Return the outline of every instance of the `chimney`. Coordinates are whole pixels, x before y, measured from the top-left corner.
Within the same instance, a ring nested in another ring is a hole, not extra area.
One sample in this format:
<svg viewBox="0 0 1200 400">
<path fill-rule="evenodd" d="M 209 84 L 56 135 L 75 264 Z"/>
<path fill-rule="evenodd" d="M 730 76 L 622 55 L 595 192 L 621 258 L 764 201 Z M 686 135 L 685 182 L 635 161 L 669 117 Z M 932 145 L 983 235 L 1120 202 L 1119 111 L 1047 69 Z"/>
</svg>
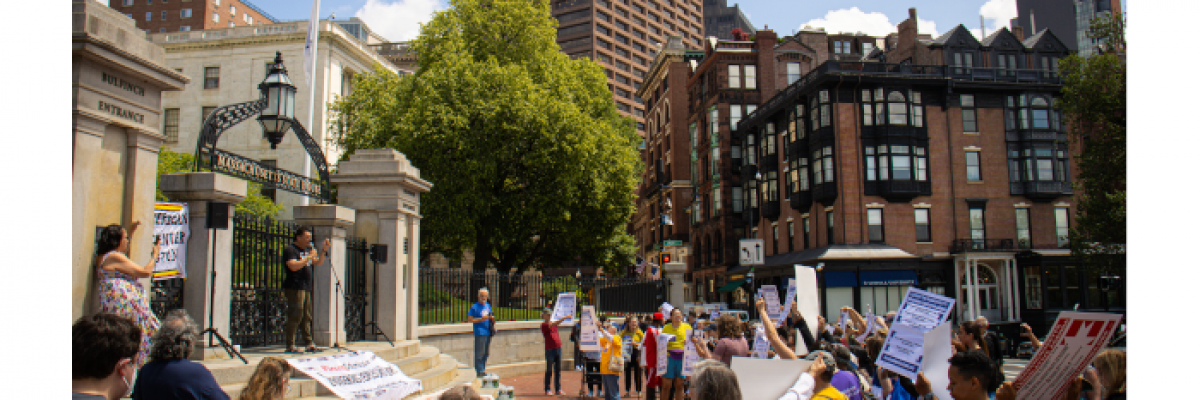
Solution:
<svg viewBox="0 0 1200 400">
<path fill-rule="evenodd" d="M 1031 34 L 1035 34 L 1037 33 L 1035 17 L 1033 9 L 1030 9 L 1030 18 L 1031 30 Z"/>
<path fill-rule="evenodd" d="M 980 39 L 987 38 L 986 31 L 985 19 L 983 15 L 980 15 L 981 29 L 981 34 Z"/>
<path fill-rule="evenodd" d="M 1012 28 L 1012 33 L 1016 36 L 1018 40 L 1023 42 L 1025 39 L 1025 35 L 1023 26 L 1021 26 L 1017 25 Z"/>
</svg>

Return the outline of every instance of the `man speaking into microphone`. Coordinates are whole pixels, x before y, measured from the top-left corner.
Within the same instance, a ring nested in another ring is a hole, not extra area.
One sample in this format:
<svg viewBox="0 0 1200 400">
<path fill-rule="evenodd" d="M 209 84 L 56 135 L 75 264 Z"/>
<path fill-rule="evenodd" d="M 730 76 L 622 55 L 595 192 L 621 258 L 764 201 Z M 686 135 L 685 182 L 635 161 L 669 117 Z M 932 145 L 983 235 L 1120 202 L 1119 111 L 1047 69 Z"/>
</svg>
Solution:
<svg viewBox="0 0 1200 400">
<path fill-rule="evenodd" d="M 300 352 L 295 346 L 295 334 L 299 326 L 306 345 L 306 352 L 317 352 L 322 350 L 314 345 L 311 329 L 312 321 L 312 284 L 313 266 L 323 263 L 328 256 L 330 247 L 330 239 L 325 239 L 321 253 L 317 254 L 312 243 L 312 234 L 308 227 L 300 227 L 295 231 L 293 244 L 284 249 L 282 255 L 284 262 L 285 278 L 282 285 L 288 304 L 287 321 L 284 328 L 285 334 L 286 351 L 290 353 Z"/>
</svg>

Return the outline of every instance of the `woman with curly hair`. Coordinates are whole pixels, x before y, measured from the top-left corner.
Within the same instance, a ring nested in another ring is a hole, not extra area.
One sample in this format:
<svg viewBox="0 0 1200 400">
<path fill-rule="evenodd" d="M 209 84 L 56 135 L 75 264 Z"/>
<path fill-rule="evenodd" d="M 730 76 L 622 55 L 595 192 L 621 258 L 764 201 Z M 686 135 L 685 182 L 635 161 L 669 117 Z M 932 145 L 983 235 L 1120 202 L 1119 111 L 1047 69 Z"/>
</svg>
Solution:
<svg viewBox="0 0 1200 400">
<path fill-rule="evenodd" d="M 134 263 L 129 257 L 130 237 L 141 223 L 136 220 L 128 230 L 117 224 L 106 226 L 100 233 L 97 250 L 96 259 L 99 302 L 99 312 L 113 314 L 132 319 L 142 329 L 142 339 L 137 355 L 133 361 L 135 367 L 139 369 L 146 363 L 151 344 L 151 339 L 159 328 L 161 322 L 152 312 L 146 292 L 138 279 L 150 277 L 154 271 L 160 248 L 158 244 L 154 244 L 150 261 L 145 266 Z"/>
<path fill-rule="evenodd" d="M 742 334 L 741 322 L 735 315 L 726 315 L 718 318 L 716 322 L 718 335 L 719 338 L 711 355 L 704 346 L 698 342 L 696 347 L 702 358 L 706 358 L 718 360 L 727 366 L 731 365 L 732 356 L 743 356 L 749 352 L 749 346 Z"/>
<path fill-rule="evenodd" d="M 285 398 L 290 388 L 290 379 L 293 369 L 284 359 L 273 357 L 265 357 L 258 365 L 246 386 L 238 397 L 239 400 L 273 400 Z"/>
</svg>

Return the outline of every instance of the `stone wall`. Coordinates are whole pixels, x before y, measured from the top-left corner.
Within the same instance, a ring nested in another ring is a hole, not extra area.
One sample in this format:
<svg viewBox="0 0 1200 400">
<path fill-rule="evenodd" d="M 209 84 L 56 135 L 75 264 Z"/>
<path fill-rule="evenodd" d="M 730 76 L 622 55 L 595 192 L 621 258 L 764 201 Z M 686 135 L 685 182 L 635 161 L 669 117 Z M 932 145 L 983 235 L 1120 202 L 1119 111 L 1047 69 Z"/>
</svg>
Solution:
<svg viewBox="0 0 1200 400">
<path fill-rule="evenodd" d="M 498 335 L 492 339 L 488 362 L 488 366 L 494 366 L 508 364 L 545 361 L 545 343 L 540 328 L 541 321 L 522 321 L 518 322 L 497 322 Z M 474 337 L 471 324 L 465 323 L 420 327 L 420 338 L 422 345 L 433 346 L 439 349 L 441 353 L 450 355 L 460 362 L 474 367 Z M 559 326 L 559 336 L 563 345 L 563 370 L 570 370 L 574 346 L 570 340 L 571 326 Z"/>
</svg>

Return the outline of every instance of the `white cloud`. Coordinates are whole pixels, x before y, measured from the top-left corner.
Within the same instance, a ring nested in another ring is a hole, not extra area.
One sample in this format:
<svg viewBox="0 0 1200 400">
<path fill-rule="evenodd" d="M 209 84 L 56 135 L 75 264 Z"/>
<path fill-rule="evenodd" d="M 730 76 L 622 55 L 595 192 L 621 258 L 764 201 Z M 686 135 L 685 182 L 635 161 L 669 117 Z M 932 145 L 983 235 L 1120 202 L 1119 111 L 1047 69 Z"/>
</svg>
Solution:
<svg viewBox="0 0 1200 400">
<path fill-rule="evenodd" d="M 371 29 L 391 41 L 405 41 L 414 39 L 419 35 L 420 23 L 425 23 L 432 19 L 434 12 L 446 8 L 437 0 L 399 0 L 395 1 L 379 0 L 367 0 L 366 4 L 356 12 L 355 16 L 365 21 Z"/>
<path fill-rule="evenodd" d="M 815 28 L 824 28 L 826 32 L 832 33 L 845 32 L 861 32 L 873 36 L 884 36 L 888 34 L 897 32 L 896 26 L 899 24 L 891 22 L 887 16 L 878 12 L 865 13 L 855 6 L 848 9 L 830 10 L 824 17 L 811 20 L 801 24 L 801 28 L 808 25 Z M 918 18 L 918 33 L 928 33 L 937 36 L 936 26 L 934 22 Z"/>
<path fill-rule="evenodd" d="M 1003 27 L 1008 27 L 1011 19 L 1016 18 L 1018 14 L 1015 0 L 989 0 L 980 8 L 979 13 L 987 20 L 988 26 L 987 32 L 993 32 Z"/>
</svg>

